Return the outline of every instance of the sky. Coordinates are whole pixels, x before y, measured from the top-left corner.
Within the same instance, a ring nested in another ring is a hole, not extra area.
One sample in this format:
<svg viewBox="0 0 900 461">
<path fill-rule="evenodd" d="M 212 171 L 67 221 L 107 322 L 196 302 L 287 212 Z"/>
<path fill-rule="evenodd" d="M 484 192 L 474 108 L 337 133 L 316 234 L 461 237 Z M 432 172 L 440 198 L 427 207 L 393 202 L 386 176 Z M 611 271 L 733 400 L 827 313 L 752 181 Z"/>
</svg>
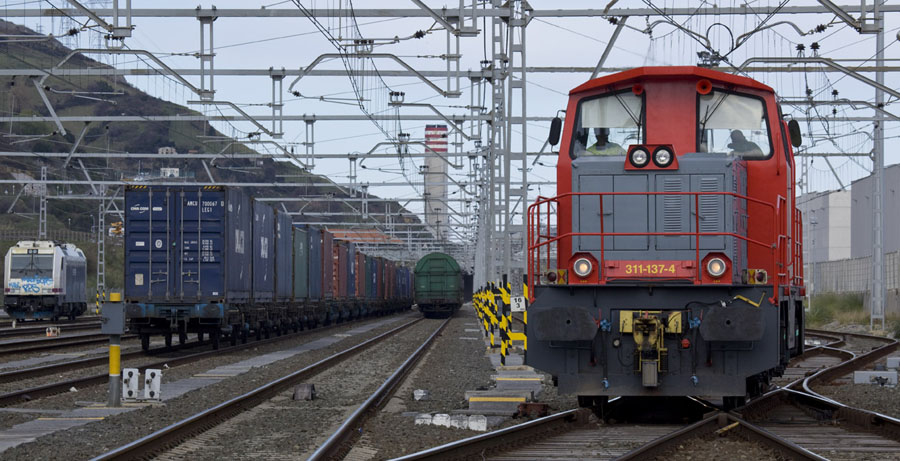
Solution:
<svg viewBox="0 0 900 461">
<path fill-rule="evenodd" d="M 872 65 L 875 53 L 875 35 L 857 33 L 830 13 L 763 15 L 763 8 L 817 6 L 816 0 L 663 1 L 613 0 L 614 8 L 744 7 L 748 14 L 736 15 L 630 17 L 607 60 L 607 67 L 626 68 L 648 65 L 692 65 L 698 62 L 697 53 L 706 49 L 686 30 L 709 39 L 709 45 L 738 67 L 750 57 L 786 57 L 799 55 L 798 46 L 803 45 L 803 55 L 833 58 L 848 68 Z M 336 49 L 308 18 L 222 18 L 214 21 L 215 67 L 219 69 L 296 69 L 307 66 L 317 57 Z M 615 28 L 607 19 L 534 17 L 526 28 L 526 58 L 528 67 L 594 67 Z M 430 18 L 356 17 L 356 23 L 364 38 L 375 39 L 377 53 L 391 53 L 418 70 L 446 69 L 447 33 Z M 134 18 L 134 35 L 124 41 L 129 49 L 150 51 L 174 69 L 197 69 L 201 24 L 194 18 Z M 833 117 L 872 116 L 872 109 L 822 105 L 811 111 L 815 119 L 801 122 L 808 152 L 870 152 L 873 121 L 837 121 Z M 771 86 L 787 101 L 806 98 L 808 88 L 815 100 L 831 100 L 836 89 L 839 97 L 874 102 L 874 89 L 851 77 L 810 64 L 800 72 L 757 72 L 745 74 Z M 349 77 L 304 77 L 293 87 L 303 95 L 300 99 L 286 92 L 293 78 L 286 78 L 284 88 L 284 114 L 361 114 Z M 470 113 L 471 81 L 460 79 L 461 97 L 447 99 L 417 78 L 385 77 L 356 79 L 361 94 L 370 97 L 367 110 L 395 112 L 387 108 L 384 88 L 405 92 L 405 102 L 429 103 L 448 116 Z M 398 128 L 390 121 L 379 127 L 368 121 L 315 123 L 316 152 L 343 154 L 368 151 Z M 552 117 L 567 104 L 567 91 L 590 78 L 587 72 L 570 73 L 529 73 L 526 78 L 528 116 Z M 269 77 L 222 77 L 215 77 L 216 100 L 233 102 L 250 114 L 271 114 L 272 87 Z M 811 158 L 807 185 L 811 191 L 836 189 L 870 173 L 873 164 L 868 158 Z M 419 181 L 418 167 L 422 160 L 400 162 L 395 158 L 368 159 L 358 171 L 358 182 Z M 66 0 L 24 1 L 0 2 L 0 12 L 8 20 L 58 35 L 73 24 L 56 18 L 10 18 L 10 8 L 66 8 Z M 130 83 L 156 96 L 181 104 L 197 98 L 170 76 L 129 77 Z M 460 70 L 477 70 L 490 51 L 490 24 L 479 21 L 480 35 L 460 38 Z M 300 1 L 305 8 L 416 8 L 411 1 Z M 293 1 L 196 1 L 202 8 L 297 9 Z M 886 14 L 885 56 L 893 67 L 900 61 L 900 13 Z M 348 182 L 348 160 L 318 160 L 313 171 L 339 182 Z M 555 179 L 555 158 L 546 154 L 528 171 L 530 181 L 552 183 Z M 604 8 L 608 2 L 570 1 L 532 1 L 534 10 Z M 900 123 L 891 120 L 885 124 L 888 164 L 900 162 Z M 399 185 L 369 189 L 373 194 L 402 200 L 419 196 L 421 188 Z M 286 123 L 282 144 L 303 150 L 305 127 L 301 122 Z M 529 151 L 539 151 L 546 138 L 549 122 L 528 122 Z M 131 57 L 93 54 L 95 58 L 116 66 L 145 68 L 157 65 Z M 216 123 L 222 133 L 239 137 L 257 129 L 249 122 Z M 170 0 L 132 0 L 133 8 L 185 8 L 186 2 Z M 98 32 L 85 31 L 67 44 L 87 48 L 100 44 Z M 341 20 L 320 18 L 319 25 L 337 35 L 353 21 L 347 16 Z M 421 141 L 426 122 L 402 122 L 402 130 Z M 530 197 L 553 195 L 554 186 L 534 183 L 529 189 Z M 378 58 L 374 63 L 381 71 L 401 69 L 395 62 Z M 808 107 L 783 104 L 785 112 L 802 118 Z M 885 85 L 900 89 L 898 72 L 887 72 Z M 464 182 L 468 168 L 450 169 L 453 179 Z M 317 68 L 343 69 L 341 60 L 328 60 Z M 428 114 L 428 109 L 410 107 L 399 109 L 404 114 Z M 887 111 L 900 114 L 896 98 L 888 98 Z M 463 154 L 477 150 L 475 140 L 462 143 Z M 762 25 L 773 26 L 741 39 L 742 35 Z M 483 93 L 475 95 L 476 105 L 488 104 Z M 222 105 L 207 112 L 236 113 Z M 422 202 L 412 202 L 407 207 L 420 213 Z M 425 1 L 437 11 L 446 3 Z M 109 5 L 111 1 L 84 1 L 91 5 Z M 445 89 L 446 79 L 433 79 L 434 84 Z M 381 147 L 376 152 L 394 152 L 392 147 Z M 425 31 L 423 38 L 411 38 L 418 31 Z M 199 78 L 186 77 L 197 86 Z"/>
</svg>

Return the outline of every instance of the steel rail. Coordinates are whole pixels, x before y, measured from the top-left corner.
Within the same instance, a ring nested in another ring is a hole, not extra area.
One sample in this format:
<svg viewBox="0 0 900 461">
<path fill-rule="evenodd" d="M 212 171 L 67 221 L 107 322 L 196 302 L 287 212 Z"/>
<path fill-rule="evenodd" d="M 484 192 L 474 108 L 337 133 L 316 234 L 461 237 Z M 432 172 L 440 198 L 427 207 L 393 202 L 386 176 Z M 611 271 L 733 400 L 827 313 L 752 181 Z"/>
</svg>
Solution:
<svg viewBox="0 0 900 461">
<path fill-rule="evenodd" d="M 818 346 L 807 350 L 802 354 L 793 358 L 790 362 L 794 362 L 794 366 L 789 365 L 789 369 L 800 369 L 805 368 L 798 366 L 800 362 L 819 355 L 829 355 L 837 357 L 842 360 L 838 363 L 825 368 L 819 369 L 814 373 L 819 373 L 832 367 L 845 363 L 850 360 L 856 358 L 856 354 L 852 352 L 837 348 L 828 346 Z M 785 384 L 778 387 L 781 388 L 787 388 L 792 389 L 805 382 L 810 376 L 801 376 Z M 764 398 L 769 393 L 767 393 L 757 398 Z M 769 392 L 774 392 L 778 389 L 771 391 Z"/>
<path fill-rule="evenodd" d="M 67 331 L 77 331 L 84 330 L 99 329 L 101 325 L 98 321 L 95 323 L 69 324 L 54 324 L 54 325 L 14 328 L 0 330 L 0 338 L 7 338 L 42 334 L 44 334 L 47 328 L 54 327 L 58 327 L 62 330 Z"/>
<path fill-rule="evenodd" d="M 836 401 L 827 398 L 790 389 L 781 389 L 769 396 L 762 404 L 750 405 L 737 410 L 743 418 L 752 422 L 765 418 L 773 409 L 785 405 L 791 405 L 806 409 L 808 414 L 816 415 L 820 422 L 826 422 L 831 425 L 845 425 L 857 430 L 863 431 L 896 441 L 900 441 L 900 419 L 872 411 L 848 406 Z"/>
<path fill-rule="evenodd" d="M 20 390 L 0 395 L 0 408 L 18 403 L 67 392 L 72 387 L 81 388 L 94 385 L 107 383 L 109 378 L 108 372 L 94 375 L 66 380 Z M 304 336 L 310 334 L 308 330 L 232 346 L 228 346 L 215 350 L 206 351 L 179 357 L 169 357 L 156 362 L 145 364 L 139 367 L 143 369 L 161 367 L 166 364 L 170 367 L 192 363 L 209 357 L 218 356 L 224 353 L 237 352 Z M 73 369 L 102 365 L 108 363 L 108 356 L 104 356 L 69 362 L 0 373 L 0 383 L 56 373 Z M 170 348 L 158 348 L 147 352 L 143 351 L 130 352 L 122 355 L 121 359 L 176 351 L 187 348 L 208 344 L 208 342 L 201 343 L 194 342 L 183 345 L 177 345 Z M 315 332 L 323 332 L 347 325 L 347 323 L 341 323 L 315 329 Z"/>
<path fill-rule="evenodd" d="M 27 368 L 17 369 L 0 373 L 0 383 L 12 382 L 28 378 L 43 376 L 72 370 L 104 365 L 108 364 L 108 354 L 85 358 Z M 121 354 L 121 360 L 174 352 L 203 345 L 210 344 L 209 342 L 190 342 L 185 344 L 175 345 L 169 348 L 163 347 L 146 351 L 138 350 L 127 352 Z M 260 344 L 253 341 L 252 346 Z M 0 402 L 4 396 L 0 394 Z M 226 348 L 218 351 L 231 350 Z"/>
<path fill-rule="evenodd" d="M 799 384 L 812 395 L 826 399 L 809 390 L 811 383 L 826 383 L 838 377 L 848 374 L 856 369 L 871 363 L 898 349 L 898 341 L 889 338 L 853 333 L 843 333 L 826 330 L 807 329 L 806 331 L 815 335 L 830 336 L 849 336 L 872 340 L 877 340 L 887 343 L 882 346 L 866 353 L 857 355 L 847 351 L 852 357 L 842 362 L 818 371 L 812 375 L 792 382 L 779 389 L 774 390 L 754 399 L 735 411 L 741 414 L 760 411 L 759 409 L 771 408 L 774 400 L 778 398 L 782 390 L 795 388 Z M 834 351 L 833 347 L 824 349 Z"/>
<path fill-rule="evenodd" d="M 81 316 L 76 318 L 75 322 L 60 321 L 47 323 L 46 326 L 60 326 L 73 325 L 86 322 L 94 322 L 99 320 L 99 316 Z M 0 321 L 0 328 L 12 328 L 13 319 L 5 318 Z M 38 322 L 43 322 L 43 320 L 35 320 L 31 321 L 17 320 L 17 325 L 29 326 L 33 323 L 38 325 Z M 63 153 L 59 156 L 64 157 L 69 154 Z"/>
<path fill-rule="evenodd" d="M 110 460 L 129 460 L 149 457 L 156 453 L 219 424 L 267 400 L 299 380 L 311 376 L 339 363 L 351 355 L 360 352 L 377 343 L 399 332 L 424 319 L 418 318 L 335 354 L 232 399 L 200 412 L 178 422 L 172 424 L 130 443 L 93 458 L 93 461 Z"/>
<path fill-rule="evenodd" d="M 88 334 L 86 335 L 78 335 L 63 337 L 46 338 L 25 340 L 19 340 L 10 342 L 0 343 L 0 355 L 8 355 L 20 353 L 27 353 L 76 346 L 98 344 L 108 342 L 110 335 L 94 334 Z M 135 338 L 135 335 L 125 335 L 121 339 L 128 339 Z"/>
<path fill-rule="evenodd" d="M 722 430 L 721 434 L 729 435 L 733 433 L 742 438 L 768 446 L 789 459 L 827 461 L 827 459 L 813 453 L 789 441 L 776 436 L 746 421 L 731 414 L 723 413 L 717 413 L 689 426 L 659 438 L 648 444 L 642 446 L 618 458 L 618 461 L 651 459 L 656 456 L 662 456 L 693 438 L 699 437 Z"/>
<path fill-rule="evenodd" d="M 823 384 L 850 373 L 885 357 L 897 350 L 900 343 L 896 340 L 867 335 L 853 334 L 847 334 L 851 336 L 862 337 L 868 339 L 880 339 L 885 341 L 885 344 L 864 354 L 858 355 L 844 362 L 835 366 L 826 368 L 804 379 L 802 383 L 802 388 L 806 393 L 823 398 L 825 398 L 811 389 L 812 384 Z"/>
<path fill-rule="evenodd" d="M 358 433 L 357 429 L 361 427 L 368 413 L 377 409 L 392 395 L 394 390 L 422 357 L 436 338 L 452 319 L 448 317 L 400 366 L 373 394 L 346 419 L 335 433 L 331 436 L 310 456 L 309 460 L 318 460 L 342 458 L 348 453 L 351 440 Z"/>
<path fill-rule="evenodd" d="M 467 438 L 415 453 L 396 458 L 395 461 L 403 460 L 440 459 L 465 459 L 471 456 L 480 458 L 487 454 L 507 446 L 514 446 L 523 442 L 531 442 L 538 438 L 563 430 L 586 423 L 592 413 L 590 409 L 580 408 L 558 413 L 513 426 Z"/>
</svg>

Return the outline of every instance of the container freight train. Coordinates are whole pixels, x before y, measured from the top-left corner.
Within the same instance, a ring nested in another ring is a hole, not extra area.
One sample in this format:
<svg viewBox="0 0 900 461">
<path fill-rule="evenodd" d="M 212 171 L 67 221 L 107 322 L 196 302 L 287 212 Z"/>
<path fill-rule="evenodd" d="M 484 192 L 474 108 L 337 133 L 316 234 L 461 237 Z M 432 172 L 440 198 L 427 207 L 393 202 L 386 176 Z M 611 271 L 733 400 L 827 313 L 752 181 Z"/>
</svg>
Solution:
<svg viewBox="0 0 900 461">
<path fill-rule="evenodd" d="M 463 280 L 460 267 L 456 260 L 447 254 L 434 252 L 422 257 L 417 263 L 414 270 L 415 280 L 415 300 L 418 307 L 425 317 L 448 317 L 461 307 L 463 296 Z"/>
<path fill-rule="evenodd" d="M 151 335 L 163 335 L 170 346 L 175 335 L 182 344 L 190 334 L 209 337 L 215 348 L 223 336 L 233 344 L 254 335 L 259 338 L 364 316 L 381 314 L 410 308 L 412 303 L 412 274 L 408 269 L 386 259 L 362 254 L 353 243 L 334 240 L 330 232 L 318 227 L 292 224 L 289 214 L 277 213 L 265 203 L 252 200 L 240 189 L 215 186 L 181 187 L 130 186 L 126 191 L 125 264 L 125 302 L 130 331 L 139 335 L 144 349 L 148 349 Z"/>
<path fill-rule="evenodd" d="M 771 377 L 781 375 L 791 357 L 803 353 L 804 332 L 801 221 L 795 198 L 795 166 L 792 148 L 802 143 L 797 122 L 784 123 L 773 89 L 751 79 L 696 67 L 644 67 L 591 80 L 571 91 L 564 126 L 558 118 L 551 125 L 550 143 L 556 145 L 562 131 L 557 170 L 557 197 L 540 199 L 529 207 L 529 288 L 527 364 L 553 375 L 561 393 L 576 394 L 583 405 L 602 405 L 609 396 L 718 396 L 730 408 L 768 389 Z"/>
<path fill-rule="evenodd" d="M 17 320 L 36 319 L 50 319 L 55 321 L 63 316 L 73 320 L 87 310 L 86 277 L 86 259 L 82 251 L 73 245 L 54 241 L 21 241 L 9 249 L 5 257 L 4 272 L 4 309 L 9 316 Z"/>
</svg>

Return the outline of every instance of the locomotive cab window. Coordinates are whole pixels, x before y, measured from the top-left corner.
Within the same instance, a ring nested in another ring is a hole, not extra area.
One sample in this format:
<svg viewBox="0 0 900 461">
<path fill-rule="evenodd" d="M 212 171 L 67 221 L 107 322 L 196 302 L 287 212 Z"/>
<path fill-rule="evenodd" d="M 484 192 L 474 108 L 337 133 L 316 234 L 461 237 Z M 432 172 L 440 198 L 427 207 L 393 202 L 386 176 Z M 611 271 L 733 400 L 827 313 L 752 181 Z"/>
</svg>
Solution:
<svg viewBox="0 0 900 461">
<path fill-rule="evenodd" d="M 764 159 L 771 155 L 771 142 L 764 104 L 761 98 L 720 91 L 713 91 L 705 95 L 699 95 L 698 108 L 698 152 L 724 153 L 751 159 Z"/>
<path fill-rule="evenodd" d="M 10 278 L 27 278 L 40 276 L 51 277 L 53 270 L 53 255 L 29 254 L 18 254 L 12 256 L 10 266 Z"/>
<path fill-rule="evenodd" d="M 578 106 L 578 114 L 571 144 L 570 155 L 572 159 L 584 156 L 624 155 L 628 145 L 641 143 L 644 112 L 643 96 L 634 94 L 630 91 L 602 95 L 581 101 Z"/>
</svg>

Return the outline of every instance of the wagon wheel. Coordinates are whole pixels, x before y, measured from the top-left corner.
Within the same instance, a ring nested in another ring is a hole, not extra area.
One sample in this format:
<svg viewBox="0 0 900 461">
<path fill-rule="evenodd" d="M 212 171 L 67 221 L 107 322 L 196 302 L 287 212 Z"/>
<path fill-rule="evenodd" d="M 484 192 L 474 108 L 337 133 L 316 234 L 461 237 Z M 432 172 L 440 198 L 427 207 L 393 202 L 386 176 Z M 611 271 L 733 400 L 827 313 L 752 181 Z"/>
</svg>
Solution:
<svg viewBox="0 0 900 461">
<path fill-rule="evenodd" d="M 238 336 L 240 335 L 240 330 L 238 326 L 236 325 L 232 325 L 231 331 L 229 335 L 230 345 L 234 347 L 237 343 Z"/>
<path fill-rule="evenodd" d="M 214 350 L 218 350 L 220 345 L 220 339 L 221 333 L 218 329 L 210 333 L 211 343 L 212 341 L 212 346 Z"/>
<path fill-rule="evenodd" d="M 148 334 L 141 334 L 140 337 L 142 350 L 147 351 L 149 350 L 150 344 L 150 335 Z"/>
<path fill-rule="evenodd" d="M 171 348 L 172 346 L 172 339 L 173 337 L 172 333 L 166 333 L 164 337 L 165 337 L 165 344 L 166 348 Z"/>
<path fill-rule="evenodd" d="M 202 343 L 204 338 L 204 332 L 202 331 L 197 332 L 198 342 Z"/>
<path fill-rule="evenodd" d="M 180 345 L 184 345 L 187 341 L 188 337 L 187 333 L 183 332 L 180 332 L 179 335 L 179 343 Z"/>
</svg>

